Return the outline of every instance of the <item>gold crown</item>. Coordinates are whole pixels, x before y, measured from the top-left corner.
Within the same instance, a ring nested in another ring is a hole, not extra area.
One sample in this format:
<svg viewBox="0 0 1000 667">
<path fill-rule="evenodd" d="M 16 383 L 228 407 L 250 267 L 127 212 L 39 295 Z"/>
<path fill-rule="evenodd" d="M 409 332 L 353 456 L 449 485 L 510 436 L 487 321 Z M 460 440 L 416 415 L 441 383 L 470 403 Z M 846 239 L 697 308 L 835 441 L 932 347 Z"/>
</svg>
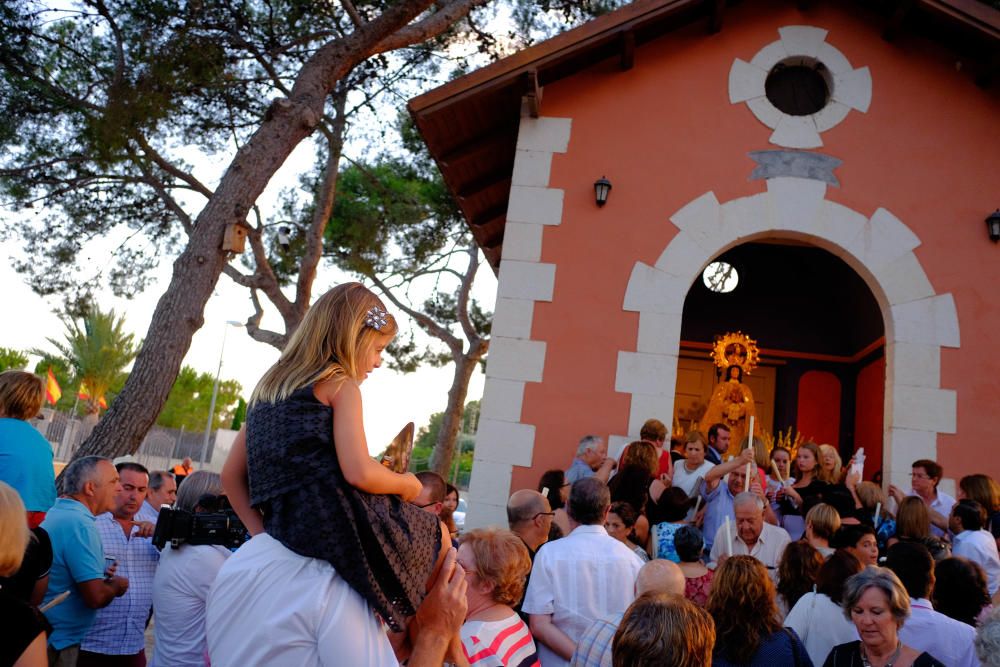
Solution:
<svg viewBox="0 0 1000 667">
<path fill-rule="evenodd" d="M 750 374 L 759 363 L 759 351 L 756 341 L 741 332 L 737 331 L 724 334 L 716 337 L 711 355 L 717 367 L 725 369 L 733 365 L 739 366 L 745 374 Z"/>
</svg>

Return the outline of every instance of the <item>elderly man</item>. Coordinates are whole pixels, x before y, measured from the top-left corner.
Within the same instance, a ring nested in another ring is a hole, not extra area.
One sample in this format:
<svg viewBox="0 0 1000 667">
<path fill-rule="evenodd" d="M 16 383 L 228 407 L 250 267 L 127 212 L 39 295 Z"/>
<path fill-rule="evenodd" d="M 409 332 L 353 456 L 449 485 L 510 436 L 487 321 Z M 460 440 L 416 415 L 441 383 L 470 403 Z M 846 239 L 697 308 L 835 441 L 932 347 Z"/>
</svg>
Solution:
<svg viewBox="0 0 1000 667">
<path fill-rule="evenodd" d="M 572 667 L 612 667 L 612 642 L 624 615 L 623 612 L 612 614 L 596 621 L 582 634 L 571 660 Z M 635 587 L 636 598 L 645 594 L 664 593 L 683 597 L 686 583 L 685 576 L 676 563 L 663 559 L 655 559 L 644 564 L 636 580 Z"/>
<path fill-rule="evenodd" d="M 105 562 L 105 553 L 100 534 L 95 524 L 96 516 L 114 508 L 116 494 L 121 490 L 118 473 L 111 461 L 103 457 L 87 456 L 72 462 L 63 472 L 64 495 L 57 499 L 42 525 L 51 538 L 53 558 L 48 587 L 43 604 L 68 590 L 68 597 L 45 613 L 54 630 L 48 640 L 49 664 L 59 667 L 76 665 L 80 644 L 94 621 L 96 610 L 107 606 L 117 597 L 124 595 L 130 585 L 127 578 L 115 575 Z"/>
<path fill-rule="evenodd" d="M 78 663 L 79 667 L 102 667 L 107 666 L 140 667 L 146 664 L 144 631 L 152 605 L 152 585 L 160 555 L 151 542 L 153 523 L 135 521 L 135 516 L 145 499 L 149 476 L 145 467 L 132 461 L 117 464 L 120 482 L 112 510 L 97 517 L 96 524 L 100 534 L 105 556 L 115 558 L 118 572 L 129 578 L 130 585 L 126 593 L 98 612 L 93 624 L 82 642 Z"/>
<path fill-rule="evenodd" d="M 885 566 L 894 571 L 906 589 L 910 599 L 911 614 L 899 632 L 899 638 L 904 644 L 920 651 L 925 651 L 949 667 L 979 667 L 980 663 L 974 650 L 975 630 L 972 626 L 953 619 L 933 609 L 930 597 L 935 582 L 934 561 L 929 551 L 923 544 L 912 542 L 899 542 L 888 548 Z"/>
<path fill-rule="evenodd" d="M 572 487 L 567 507 L 572 532 L 566 537 L 543 545 L 536 555 L 531 578 L 522 608 L 530 617 L 530 628 L 538 644 L 540 661 L 547 667 L 555 667 L 568 665 L 580 637 L 593 621 L 625 610 L 634 597 L 634 582 L 643 563 L 638 556 L 621 542 L 609 536 L 603 527 L 610 507 L 610 493 L 605 483 L 595 477 L 578 480 Z"/>
<path fill-rule="evenodd" d="M 708 470 L 703 481 L 702 491 L 705 503 L 703 530 L 706 542 L 705 549 L 711 551 L 715 534 L 719 527 L 723 525 L 727 515 L 731 521 L 735 521 L 735 515 L 733 511 L 733 498 L 744 490 L 747 463 L 751 465 L 752 472 L 756 470 L 753 460 L 753 449 L 747 448 L 737 456 L 724 463 L 715 466 Z M 750 487 L 752 491 L 762 493 L 757 475 L 753 474 Z M 728 478 L 725 484 L 720 483 L 727 474 Z"/>
<path fill-rule="evenodd" d="M 146 497 L 139 511 L 136 515 L 136 520 L 152 522 L 154 526 L 158 519 L 160 508 L 164 505 L 173 506 L 176 501 L 177 493 L 177 484 L 171 472 L 163 471 L 152 471 L 149 475 L 149 484 Z"/>
<path fill-rule="evenodd" d="M 421 492 L 411 502 L 427 512 L 440 517 L 447 490 L 447 484 L 441 475 L 432 471 L 423 471 L 416 473 L 417 479 L 421 482 L 422 486 Z"/>
<path fill-rule="evenodd" d="M 719 563 L 721 558 L 736 555 L 749 555 L 755 557 L 767 567 L 772 577 L 776 576 L 777 568 L 784 550 L 791 540 L 787 531 L 764 521 L 764 514 L 767 504 L 760 494 L 752 492 L 738 493 L 732 502 L 735 516 L 735 526 L 732 532 L 732 549 L 730 553 L 724 526 L 719 527 L 715 535 L 710 559 Z"/>
<path fill-rule="evenodd" d="M 570 484 L 585 478 L 594 477 L 606 483 L 616 466 L 616 462 L 607 456 L 608 451 L 606 442 L 597 435 L 587 435 L 582 438 L 578 446 L 576 457 L 566 473 L 566 482 Z"/>
</svg>

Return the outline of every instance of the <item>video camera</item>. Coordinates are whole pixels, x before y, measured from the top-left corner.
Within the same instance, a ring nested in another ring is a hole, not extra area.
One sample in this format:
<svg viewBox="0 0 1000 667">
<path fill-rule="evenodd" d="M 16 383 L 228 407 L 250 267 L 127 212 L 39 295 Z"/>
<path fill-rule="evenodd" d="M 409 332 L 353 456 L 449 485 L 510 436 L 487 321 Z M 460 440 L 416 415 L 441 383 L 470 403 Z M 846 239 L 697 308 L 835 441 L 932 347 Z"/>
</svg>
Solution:
<svg viewBox="0 0 1000 667">
<path fill-rule="evenodd" d="M 201 545 L 220 545 L 230 549 L 236 549 L 249 539 L 250 535 L 225 496 L 205 495 L 196 504 L 207 511 L 194 513 L 163 506 L 160 511 L 152 540 L 153 545 L 161 551 L 168 541 L 174 549 L 184 544 Z"/>
</svg>

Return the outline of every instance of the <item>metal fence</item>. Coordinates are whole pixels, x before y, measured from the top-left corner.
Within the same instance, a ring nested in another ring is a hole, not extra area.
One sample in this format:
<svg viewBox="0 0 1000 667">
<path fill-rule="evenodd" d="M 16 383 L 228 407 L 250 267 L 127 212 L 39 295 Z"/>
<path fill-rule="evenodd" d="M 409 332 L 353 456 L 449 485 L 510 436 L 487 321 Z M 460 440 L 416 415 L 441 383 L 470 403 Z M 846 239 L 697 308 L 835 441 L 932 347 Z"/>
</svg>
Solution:
<svg viewBox="0 0 1000 667">
<path fill-rule="evenodd" d="M 160 470 L 168 468 L 171 460 L 177 460 L 189 457 L 196 462 L 201 462 L 204 439 L 204 432 L 187 432 L 183 429 L 174 429 L 154 426 L 149 431 L 134 456 L 138 462 L 151 470 Z M 68 413 L 43 408 L 42 418 L 31 422 L 52 445 L 55 460 L 63 462 L 69 461 L 86 436 L 82 420 Z M 217 432 L 212 432 L 205 457 L 205 461 L 211 461 L 215 448 Z"/>
</svg>

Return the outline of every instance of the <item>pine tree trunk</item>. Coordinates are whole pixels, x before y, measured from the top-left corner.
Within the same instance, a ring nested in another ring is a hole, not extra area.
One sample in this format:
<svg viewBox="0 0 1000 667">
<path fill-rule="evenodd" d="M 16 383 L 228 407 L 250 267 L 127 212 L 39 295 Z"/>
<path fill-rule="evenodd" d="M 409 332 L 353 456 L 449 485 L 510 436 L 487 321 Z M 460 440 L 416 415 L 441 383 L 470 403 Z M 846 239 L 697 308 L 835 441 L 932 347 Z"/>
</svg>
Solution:
<svg viewBox="0 0 1000 667">
<path fill-rule="evenodd" d="M 429 465 L 430 469 L 440 474 L 447 479 L 456 449 L 457 438 L 461 428 L 464 409 L 470 381 L 477 364 L 482 355 L 467 354 L 456 358 L 452 384 L 448 394 L 448 400 Z"/>
</svg>

